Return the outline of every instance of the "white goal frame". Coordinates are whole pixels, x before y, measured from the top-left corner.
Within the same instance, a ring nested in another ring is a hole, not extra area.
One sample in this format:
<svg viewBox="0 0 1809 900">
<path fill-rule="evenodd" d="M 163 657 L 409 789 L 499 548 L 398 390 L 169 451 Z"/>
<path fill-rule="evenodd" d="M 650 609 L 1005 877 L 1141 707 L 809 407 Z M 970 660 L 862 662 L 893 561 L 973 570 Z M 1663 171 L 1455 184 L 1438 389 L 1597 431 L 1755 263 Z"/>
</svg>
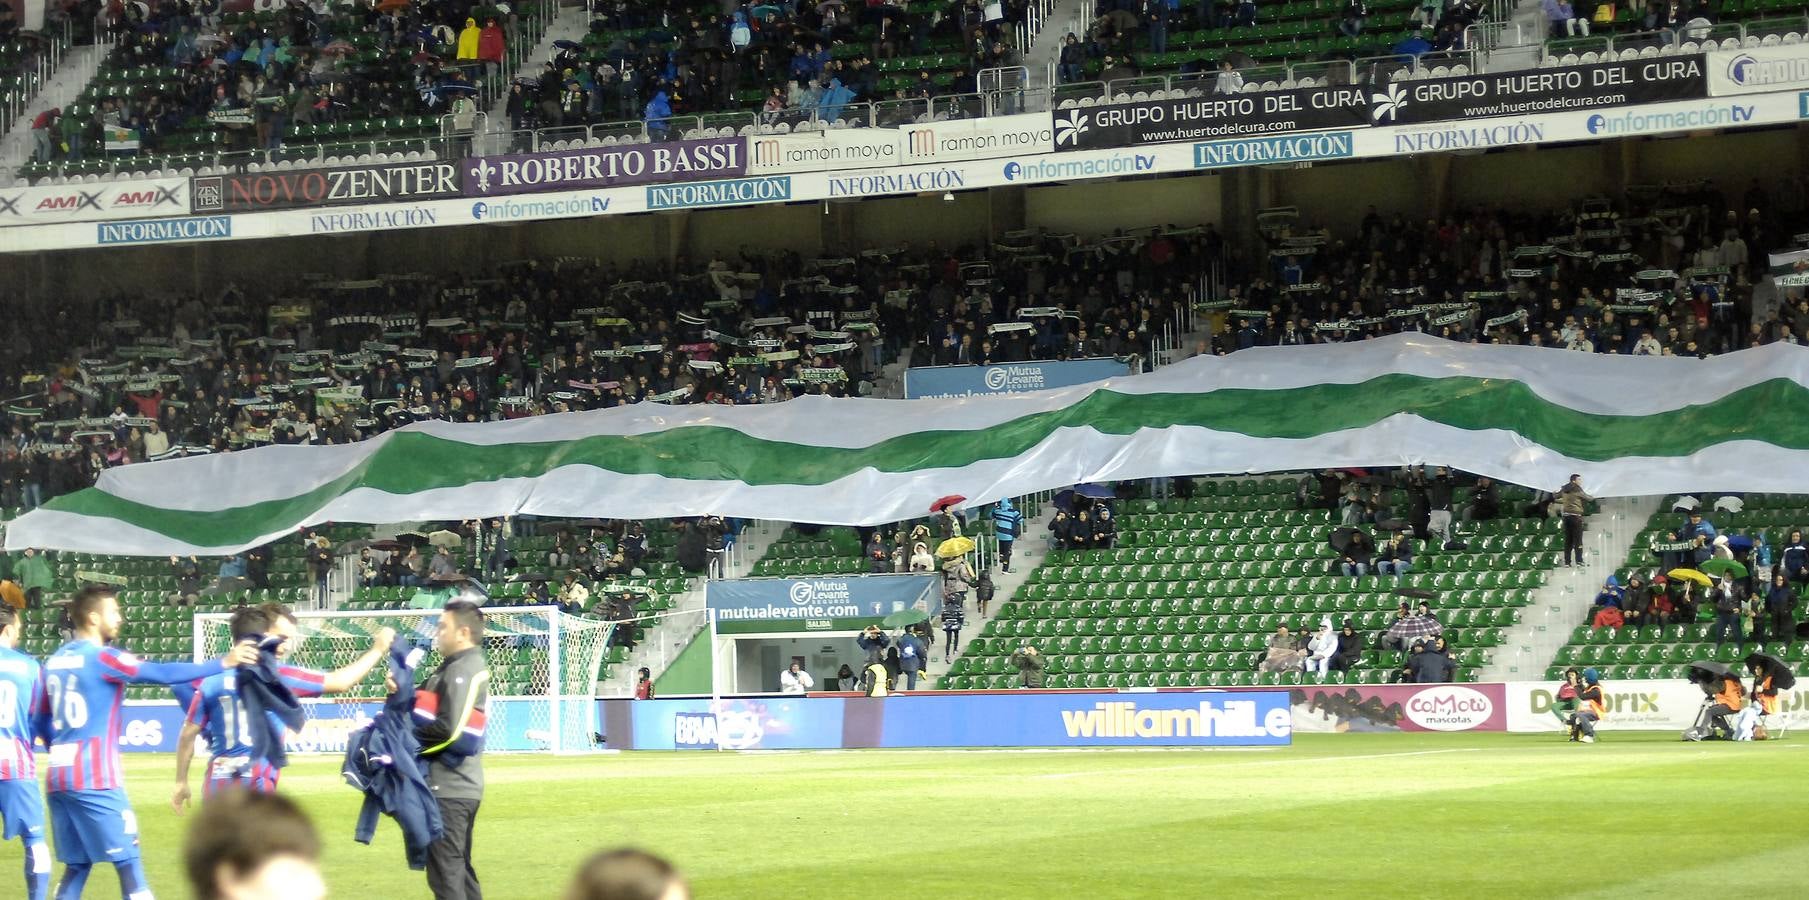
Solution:
<svg viewBox="0 0 1809 900">
<path fill-rule="evenodd" d="M 492 693 L 491 727 L 502 726 L 508 713 L 498 716 L 500 710 L 526 711 L 530 722 L 523 731 L 530 740 L 544 742 L 545 747 L 508 747 L 493 739 L 487 751 L 547 752 L 568 754 L 602 751 L 591 736 L 601 730 L 597 707 L 597 688 L 614 624 L 568 614 L 553 606 L 484 607 L 488 626 L 482 644 L 487 652 L 513 639 L 545 637 L 545 691 Z M 330 653 L 332 665 L 320 665 L 318 659 L 309 661 L 310 667 L 328 669 L 348 664 L 368 647 L 368 636 L 386 625 L 431 652 L 431 627 L 441 611 L 437 609 L 393 609 L 387 610 L 295 611 L 303 646 L 315 646 L 322 635 L 350 641 L 343 650 Z M 192 622 L 192 651 L 195 662 L 219 657 L 227 650 L 227 626 L 232 613 L 195 613 Z M 383 701 L 380 686 L 376 696 L 361 689 L 304 703 L 345 705 Z M 387 663 L 380 661 L 368 678 L 381 679 Z M 523 627 L 541 619 L 545 628 Z M 423 662 L 421 678 L 431 666 Z"/>
</svg>

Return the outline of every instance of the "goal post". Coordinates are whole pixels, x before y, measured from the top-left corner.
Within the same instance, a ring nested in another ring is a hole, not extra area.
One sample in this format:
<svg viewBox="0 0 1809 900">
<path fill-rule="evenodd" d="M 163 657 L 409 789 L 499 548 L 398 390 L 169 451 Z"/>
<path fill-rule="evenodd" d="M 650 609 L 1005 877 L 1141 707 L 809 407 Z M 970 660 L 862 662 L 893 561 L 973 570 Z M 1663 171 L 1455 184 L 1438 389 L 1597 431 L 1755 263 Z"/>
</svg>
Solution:
<svg viewBox="0 0 1809 900">
<path fill-rule="evenodd" d="M 599 730 L 596 694 L 614 624 L 545 607 L 486 607 L 482 648 L 491 673 L 489 706 L 486 712 L 486 749 L 493 751 L 576 753 L 600 750 L 593 737 Z M 439 610 L 404 610 L 295 612 L 301 635 L 285 661 L 311 670 L 332 671 L 353 662 L 370 647 L 372 636 L 386 626 L 427 652 L 416 671 L 422 680 L 441 660 L 432 647 Z M 359 684 L 346 693 L 305 702 L 308 723 L 286 740 L 291 749 L 302 753 L 343 751 L 345 737 L 381 709 L 387 665 L 381 662 Z M 230 613 L 198 613 L 193 617 L 195 660 L 218 658 L 230 647 Z"/>
</svg>

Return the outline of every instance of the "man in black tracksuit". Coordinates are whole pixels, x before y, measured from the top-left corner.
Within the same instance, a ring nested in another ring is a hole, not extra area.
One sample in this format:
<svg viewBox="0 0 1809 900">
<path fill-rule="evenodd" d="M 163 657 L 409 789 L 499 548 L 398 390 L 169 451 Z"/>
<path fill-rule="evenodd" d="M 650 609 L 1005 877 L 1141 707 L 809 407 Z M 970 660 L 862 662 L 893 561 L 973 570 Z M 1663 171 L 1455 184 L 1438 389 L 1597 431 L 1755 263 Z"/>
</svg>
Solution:
<svg viewBox="0 0 1809 900">
<path fill-rule="evenodd" d="M 471 862 L 474 822 L 483 795 L 484 781 L 481 760 L 490 674 L 480 647 L 484 626 L 481 610 L 471 602 L 451 600 L 439 617 L 434 644 L 444 659 L 439 667 L 416 691 L 415 720 L 422 758 L 429 762 L 427 780 L 437 802 L 444 825 L 444 834 L 430 849 L 426 877 L 436 900 L 481 900 L 481 889 Z"/>
</svg>

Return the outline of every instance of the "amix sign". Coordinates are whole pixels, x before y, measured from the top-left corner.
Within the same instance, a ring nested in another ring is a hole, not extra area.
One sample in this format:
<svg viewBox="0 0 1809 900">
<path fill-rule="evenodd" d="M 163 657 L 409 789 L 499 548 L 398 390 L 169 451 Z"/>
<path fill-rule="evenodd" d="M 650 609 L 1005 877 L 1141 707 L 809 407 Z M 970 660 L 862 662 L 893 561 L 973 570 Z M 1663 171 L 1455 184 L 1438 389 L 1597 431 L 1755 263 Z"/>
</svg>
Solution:
<svg viewBox="0 0 1809 900">
<path fill-rule="evenodd" d="M 416 200 L 461 197 L 459 170 L 451 162 L 378 165 L 348 168 L 236 174 L 193 178 L 194 212 L 234 212 L 356 204 L 397 200 Z"/>
</svg>

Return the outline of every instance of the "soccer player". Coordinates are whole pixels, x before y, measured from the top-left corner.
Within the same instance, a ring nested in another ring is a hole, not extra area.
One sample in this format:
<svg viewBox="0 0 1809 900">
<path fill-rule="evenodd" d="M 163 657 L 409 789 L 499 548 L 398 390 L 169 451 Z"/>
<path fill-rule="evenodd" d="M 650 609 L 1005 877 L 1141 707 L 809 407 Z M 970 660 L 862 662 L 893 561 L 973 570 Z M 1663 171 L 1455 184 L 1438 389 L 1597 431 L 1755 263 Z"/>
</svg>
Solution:
<svg viewBox="0 0 1809 900">
<path fill-rule="evenodd" d="M 211 755 L 204 784 L 204 797 L 227 785 L 238 783 L 257 792 L 274 792 L 281 771 L 270 761 L 256 757 L 255 748 L 244 706 L 238 694 L 237 673 L 224 673 L 203 680 L 193 698 L 176 747 L 176 784 L 171 803 L 179 814 L 190 804 L 189 771 L 194 753 L 196 737 L 205 733 Z M 375 635 L 371 648 L 348 665 L 327 674 L 285 664 L 277 665 L 277 676 L 298 700 L 348 691 L 357 685 L 383 657 L 395 637 L 393 629 L 385 627 Z M 237 609 L 229 624 L 235 642 L 263 636 L 283 639 L 273 651 L 279 660 L 290 656 L 299 640 L 299 625 L 292 611 L 278 603 Z M 274 717 L 266 724 L 276 741 L 282 741 L 285 729 Z"/>
<path fill-rule="evenodd" d="M 313 826 L 305 814 L 287 798 L 240 789 L 225 791 L 208 802 L 191 825 L 186 843 L 184 860 L 193 895 L 198 900 L 319 900 L 327 895 L 318 864 L 321 843 Z"/>
<path fill-rule="evenodd" d="M 50 744 L 50 722 L 41 667 L 33 657 L 17 651 L 22 625 L 14 608 L 0 604 L 0 832 L 0 839 L 22 838 L 24 845 L 25 897 L 29 900 L 46 900 L 51 871 L 50 852 L 44 836 L 44 810 L 35 770 L 34 743 Z"/>
<path fill-rule="evenodd" d="M 136 818 L 126 797 L 118 745 L 123 693 L 127 684 L 175 684 L 207 678 L 229 668 L 256 662 L 257 649 L 249 644 L 236 644 L 222 659 L 203 663 L 153 663 L 107 644 L 118 637 L 123 619 L 114 588 L 94 584 L 78 591 L 68 604 L 73 639 L 57 650 L 45 664 L 45 683 L 52 730 L 47 790 L 57 858 L 66 865 L 56 893 L 57 900 L 80 897 L 93 864 L 104 861 L 116 866 L 124 897 L 151 897 L 139 856 Z"/>
</svg>

